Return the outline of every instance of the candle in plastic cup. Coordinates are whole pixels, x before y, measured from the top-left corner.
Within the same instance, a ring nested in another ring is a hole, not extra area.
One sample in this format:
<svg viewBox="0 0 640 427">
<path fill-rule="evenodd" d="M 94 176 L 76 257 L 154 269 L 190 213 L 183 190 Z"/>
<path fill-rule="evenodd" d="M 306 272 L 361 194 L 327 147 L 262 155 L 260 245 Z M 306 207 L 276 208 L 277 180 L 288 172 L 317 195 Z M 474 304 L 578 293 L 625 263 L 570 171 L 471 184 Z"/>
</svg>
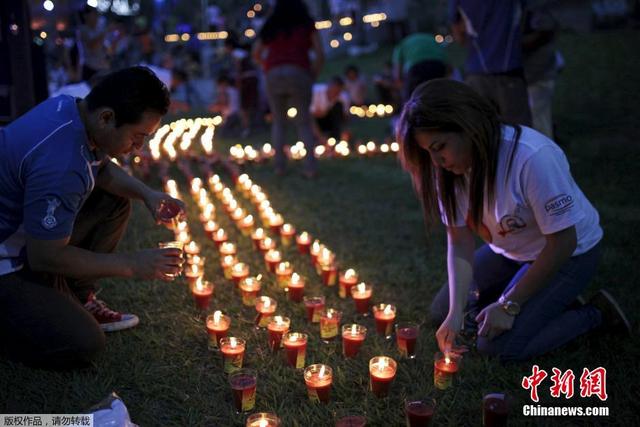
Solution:
<svg viewBox="0 0 640 427">
<path fill-rule="evenodd" d="M 291 277 L 293 273 L 293 269 L 289 262 L 281 262 L 276 265 L 275 272 L 278 285 L 283 289 L 285 289 L 288 287 Z"/>
<path fill-rule="evenodd" d="M 338 336 L 340 328 L 339 327 L 342 313 L 338 310 L 331 308 L 322 311 L 320 318 L 320 336 L 322 340 L 326 343 L 330 342 Z"/>
<path fill-rule="evenodd" d="M 484 396 L 483 401 L 483 427 L 502 427 L 507 426 L 509 411 L 508 399 L 503 393 L 492 393 Z"/>
<path fill-rule="evenodd" d="M 282 257 L 280 251 L 273 249 L 269 249 L 266 253 L 264 257 L 266 267 L 269 272 L 275 273 L 276 266 L 282 261 Z"/>
<path fill-rule="evenodd" d="M 290 224 L 286 223 L 288 224 L 283 224 L 280 230 L 281 242 L 284 247 L 288 247 L 292 244 L 293 236 L 294 236 L 296 231 L 294 227 Z"/>
<path fill-rule="evenodd" d="M 330 399 L 330 395 L 332 382 L 332 369 L 328 365 L 320 364 L 313 364 L 304 369 L 304 377 L 309 398 L 313 402 L 317 402 L 328 403 Z"/>
<path fill-rule="evenodd" d="M 235 337 L 225 337 L 220 340 L 220 346 L 223 357 L 223 367 L 225 373 L 232 373 L 242 368 L 244 355 L 246 346 L 246 342 L 244 339 Z"/>
<path fill-rule="evenodd" d="M 435 411 L 435 400 L 430 398 L 406 398 L 404 405 L 407 427 L 426 427 L 430 425 Z"/>
<path fill-rule="evenodd" d="M 416 346 L 419 333 L 419 325 L 413 322 L 402 322 L 395 325 L 396 336 L 396 342 L 400 354 L 404 357 L 412 359 L 416 357 Z"/>
<path fill-rule="evenodd" d="M 374 305 L 373 310 L 376 328 L 377 333 L 383 336 L 388 339 L 392 336 L 393 327 L 393 323 L 396 317 L 396 306 L 389 304 L 379 304 L 375 306 Z"/>
<path fill-rule="evenodd" d="M 332 264 L 326 264 L 321 266 L 321 273 L 322 283 L 326 286 L 335 286 L 337 281 L 338 272 L 338 268 L 335 264 L 331 263 Z"/>
<path fill-rule="evenodd" d="M 257 375 L 255 370 L 243 368 L 230 374 L 229 381 L 232 391 L 234 405 L 237 413 L 245 412 L 253 410 L 255 406 L 255 402 L 257 381 Z"/>
<path fill-rule="evenodd" d="M 357 285 L 351 288 L 351 295 L 354 301 L 357 312 L 365 317 L 369 315 L 369 306 L 372 294 L 372 287 L 362 282 Z"/>
<path fill-rule="evenodd" d="M 344 299 L 351 295 L 351 288 L 357 284 L 358 280 L 358 276 L 354 269 L 347 269 L 344 273 L 340 275 L 339 280 L 339 297 Z"/>
<path fill-rule="evenodd" d="M 255 248 L 256 250 L 260 250 L 260 242 L 266 237 L 266 233 L 265 233 L 263 228 L 257 228 L 251 233 L 251 237 Z"/>
<path fill-rule="evenodd" d="M 377 397 L 387 397 L 390 386 L 396 375 L 397 364 L 392 358 L 385 356 L 377 356 L 370 359 L 369 363 L 370 383 L 370 387 L 373 394 Z"/>
<path fill-rule="evenodd" d="M 261 289 L 261 274 L 257 277 L 248 277 L 239 282 L 239 288 L 241 292 L 242 297 L 242 301 L 245 306 L 254 306 L 256 302 L 256 299 Z"/>
<path fill-rule="evenodd" d="M 308 254 L 311 244 L 311 237 L 308 232 L 305 231 L 299 234 L 296 238 L 297 245 L 299 253 L 304 254 Z"/>
<path fill-rule="evenodd" d="M 237 286 L 240 282 L 248 277 L 250 273 L 248 265 L 244 263 L 240 262 L 231 267 L 231 273 L 232 279 Z"/>
<path fill-rule="evenodd" d="M 289 300 L 296 302 L 300 302 L 303 300 L 305 283 L 304 278 L 296 273 L 292 273 L 291 278 L 288 284 L 287 291 Z"/>
<path fill-rule="evenodd" d="M 342 326 L 343 353 L 345 357 L 351 358 L 356 357 L 357 354 L 366 337 L 367 328 L 363 326 L 355 324 L 347 324 Z"/>
<path fill-rule="evenodd" d="M 220 310 L 216 310 L 212 315 L 207 316 L 206 323 L 207 330 L 210 340 L 210 347 L 214 349 L 218 349 L 220 345 L 220 340 L 227 336 L 231 321 L 230 316 L 224 315 Z"/>
<path fill-rule="evenodd" d="M 185 277 L 190 286 L 194 285 L 198 279 L 201 279 L 204 274 L 204 270 L 196 264 L 191 264 L 185 269 L 184 274 Z"/>
<path fill-rule="evenodd" d="M 192 240 L 187 244 L 184 247 L 184 252 L 191 255 L 195 255 L 200 253 L 200 248 L 195 241 Z"/>
<path fill-rule="evenodd" d="M 225 279 L 229 280 L 233 278 L 232 275 L 232 270 L 233 266 L 237 264 L 238 262 L 237 258 L 235 256 L 231 255 L 227 255 L 221 259 L 221 266 Z"/>
<path fill-rule="evenodd" d="M 158 243 L 158 247 L 161 249 L 166 248 L 173 248 L 178 249 L 182 252 L 184 247 L 184 243 L 180 241 L 171 241 L 167 242 L 162 242 Z M 170 278 L 174 278 L 181 274 L 179 273 L 177 274 L 167 274 L 166 276 Z"/>
<path fill-rule="evenodd" d="M 249 416 L 246 422 L 245 427 L 280 427 L 281 423 L 280 419 L 274 414 L 268 413 L 257 413 Z"/>
<path fill-rule="evenodd" d="M 288 332 L 284 334 L 282 341 L 286 361 L 291 366 L 298 369 L 304 368 L 305 364 L 306 350 L 308 337 L 306 333 Z"/>
<path fill-rule="evenodd" d="M 181 210 L 180 206 L 177 203 L 164 200 L 162 200 L 158 206 L 156 210 L 156 219 L 168 227 L 174 228 L 178 220 L 178 215 L 180 214 Z"/>
<path fill-rule="evenodd" d="M 288 332 L 290 324 L 290 318 L 276 315 L 272 317 L 267 327 L 268 333 L 268 340 L 269 348 L 274 351 L 278 350 L 281 346 L 282 338 L 285 333 Z"/>
<path fill-rule="evenodd" d="M 306 311 L 307 321 L 314 323 L 318 323 L 320 320 L 321 311 L 324 309 L 325 303 L 325 296 L 305 296 L 303 299 Z"/>
<path fill-rule="evenodd" d="M 214 285 L 210 281 L 202 280 L 202 276 L 200 276 L 193 285 L 191 290 L 193 295 L 196 307 L 201 310 L 206 310 L 208 307 L 213 294 L 214 289 Z"/>
<path fill-rule="evenodd" d="M 277 301 L 267 296 L 261 296 L 256 299 L 255 308 L 257 312 L 256 323 L 257 328 L 266 328 L 269 322 L 271 317 L 275 312 L 277 308 Z"/>
<path fill-rule="evenodd" d="M 444 353 L 437 352 L 434 356 L 434 384 L 437 389 L 444 390 L 450 388 L 453 383 L 453 379 L 459 368 L 462 356 L 456 353 L 450 352 Z"/>
</svg>

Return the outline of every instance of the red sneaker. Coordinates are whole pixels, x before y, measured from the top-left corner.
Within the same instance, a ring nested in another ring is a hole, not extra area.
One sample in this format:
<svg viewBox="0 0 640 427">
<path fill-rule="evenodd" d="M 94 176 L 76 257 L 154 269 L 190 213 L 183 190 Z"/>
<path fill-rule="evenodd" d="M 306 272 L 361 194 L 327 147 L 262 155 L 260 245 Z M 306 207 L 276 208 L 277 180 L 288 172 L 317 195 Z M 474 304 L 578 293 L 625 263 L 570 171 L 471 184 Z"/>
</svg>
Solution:
<svg viewBox="0 0 640 427">
<path fill-rule="evenodd" d="M 135 326 L 139 323 L 139 319 L 136 315 L 117 312 L 108 308 L 105 302 L 96 298 L 95 294 L 92 292 L 87 299 L 87 301 L 84 305 L 85 309 L 91 313 L 100 325 L 103 331 L 108 332 L 112 332 L 131 328 Z"/>
</svg>

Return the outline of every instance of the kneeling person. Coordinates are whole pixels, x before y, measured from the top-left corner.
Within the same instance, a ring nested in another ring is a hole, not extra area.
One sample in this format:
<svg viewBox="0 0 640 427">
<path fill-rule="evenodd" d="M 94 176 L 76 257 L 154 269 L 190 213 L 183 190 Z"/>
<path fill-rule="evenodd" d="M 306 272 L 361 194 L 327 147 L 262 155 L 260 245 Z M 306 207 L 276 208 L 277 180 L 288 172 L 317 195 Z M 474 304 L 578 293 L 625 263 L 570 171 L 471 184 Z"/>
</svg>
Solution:
<svg viewBox="0 0 640 427">
<path fill-rule="evenodd" d="M 169 280 L 181 267 L 181 252 L 177 249 L 151 249 L 129 254 L 113 253 L 125 230 L 130 212 L 130 198 L 142 200 L 154 217 L 161 202 L 184 210 L 182 203 L 161 192 L 154 191 L 110 161 L 110 157 L 127 153 L 141 148 L 146 138 L 156 130 L 169 105 L 169 94 L 165 86 L 147 67 L 133 67 L 110 74 L 97 84 L 84 100 L 65 95 L 51 98 L 31 110 L 0 131 L 0 337 L 11 358 L 36 366 L 55 368 L 67 368 L 86 364 L 104 349 L 104 331 L 122 330 L 138 324 L 137 316 L 113 311 L 95 297 L 95 280 L 104 277 L 117 277 Z"/>
</svg>

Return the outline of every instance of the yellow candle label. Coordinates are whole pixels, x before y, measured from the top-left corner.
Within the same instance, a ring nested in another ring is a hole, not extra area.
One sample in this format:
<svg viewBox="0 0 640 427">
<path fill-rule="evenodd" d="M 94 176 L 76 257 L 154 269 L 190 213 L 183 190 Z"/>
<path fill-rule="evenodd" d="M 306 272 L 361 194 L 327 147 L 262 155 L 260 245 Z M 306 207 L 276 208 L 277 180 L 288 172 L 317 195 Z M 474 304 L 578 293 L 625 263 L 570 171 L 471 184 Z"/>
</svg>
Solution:
<svg viewBox="0 0 640 427">
<path fill-rule="evenodd" d="M 281 241 L 283 246 L 287 247 L 291 245 L 292 241 L 292 237 L 288 236 L 281 236 Z"/>
<path fill-rule="evenodd" d="M 242 368 L 243 358 L 243 353 L 229 357 L 224 357 L 224 373 L 231 373 L 236 371 Z"/>
<path fill-rule="evenodd" d="M 444 390 L 448 388 L 452 385 L 452 374 L 444 372 L 438 369 L 434 369 L 434 383 L 435 387 L 441 390 Z"/>
<path fill-rule="evenodd" d="M 394 322 L 390 321 L 386 324 L 385 331 L 385 336 L 390 336 L 392 333 L 393 323 Z"/>
<path fill-rule="evenodd" d="M 245 306 L 253 306 L 255 305 L 256 295 L 253 293 L 242 292 L 242 301 Z"/>
<path fill-rule="evenodd" d="M 321 322 L 320 334 L 322 339 L 327 339 L 336 337 L 338 334 L 338 326 L 337 322 Z"/>
<path fill-rule="evenodd" d="M 223 272 L 225 279 L 230 280 L 232 279 L 232 267 L 225 267 L 224 269 L 223 267 Z"/>
<path fill-rule="evenodd" d="M 317 274 L 320 276 L 322 275 L 322 268 L 320 264 L 316 260 L 316 264 L 315 265 Z"/>
<path fill-rule="evenodd" d="M 282 289 L 284 289 L 288 288 L 290 281 L 290 276 L 278 275 L 277 277 L 277 281 L 279 285 Z"/>
<path fill-rule="evenodd" d="M 320 402 L 316 389 L 312 387 L 308 387 L 308 391 L 309 399 L 313 402 Z"/>
<path fill-rule="evenodd" d="M 263 328 L 267 327 L 271 320 L 271 315 L 267 314 L 259 314 L 260 320 L 259 318 L 258 326 Z"/>
<path fill-rule="evenodd" d="M 344 283 L 340 283 L 339 290 L 339 297 L 344 299 L 347 297 L 346 288 L 345 284 Z"/>
<path fill-rule="evenodd" d="M 210 331 L 209 335 L 210 341 L 209 343 L 211 348 L 218 348 L 218 341 L 216 332 L 212 333 Z"/>
<path fill-rule="evenodd" d="M 316 323 L 320 322 L 321 316 L 321 308 L 314 308 L 312 319 L 312 323 Z"/>
<path fill-rule="evenodd" d="M 255 404 L 256 392 L 255 388 L 251 388 L 253 389 L 249 389 L 243 390 L 242 395 L 242 411 L 249 411 L 255 408 Z"/>
<path fill-rule="evenodd" d="M 332 271 L 328 273 L 327 272 L 328 276 L 326 283 L 327 286 L 335 286 L 337 282 L 337 273 L 336 271 Z"/>
<path fill-rule="evenodd" d="M 300 349 L 297 354 L 296 363 L 296 368 L 301 369 L 305 367 L 305 366 L 306 347 L 305 349 Z"/>
<path fill-rule="evenodd" d="M 399 339 L 398 341 L 397 339 L 398 348 L 400 355 L 404 357 L 408 357 L 407 341 L 403 339 Z"/>
</svg>

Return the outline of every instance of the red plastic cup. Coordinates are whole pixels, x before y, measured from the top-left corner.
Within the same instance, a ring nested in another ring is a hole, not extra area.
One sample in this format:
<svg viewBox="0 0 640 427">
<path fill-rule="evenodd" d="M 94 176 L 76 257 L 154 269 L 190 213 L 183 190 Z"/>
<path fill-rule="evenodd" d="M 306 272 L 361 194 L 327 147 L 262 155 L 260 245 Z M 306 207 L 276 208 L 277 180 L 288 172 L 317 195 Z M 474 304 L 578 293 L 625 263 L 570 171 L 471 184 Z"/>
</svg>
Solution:
<svg viewBox="0 0 640 427">
<path fill-rule="evenodd" d="M 257 375 L 255 370 L 243 368 L 236 371 L 229 376 L 229 381 L 232 391 L 234 404 L 237 413 L 239 413 L 253 410 L 255 406 L 255 398 L 257 382 Z"/>
<path fill-rule="evenodd" d="M 412 359 L 416 358 L 416 346 L 419 333 L 419 325 L 413 322 L 403 322 L 396 324 L 395 329 L 397 346 L 400 354 L 404 357 Z"/>
<path fill-rule="evenodd" d="M 404 405 L 407 427 L 426 427 L 430 425 L 433 415 L 434 415 L 436 403 L 434 399 L 428 398 L 420 399 L 422 398 L 407 398 Z"/>
</svg>

